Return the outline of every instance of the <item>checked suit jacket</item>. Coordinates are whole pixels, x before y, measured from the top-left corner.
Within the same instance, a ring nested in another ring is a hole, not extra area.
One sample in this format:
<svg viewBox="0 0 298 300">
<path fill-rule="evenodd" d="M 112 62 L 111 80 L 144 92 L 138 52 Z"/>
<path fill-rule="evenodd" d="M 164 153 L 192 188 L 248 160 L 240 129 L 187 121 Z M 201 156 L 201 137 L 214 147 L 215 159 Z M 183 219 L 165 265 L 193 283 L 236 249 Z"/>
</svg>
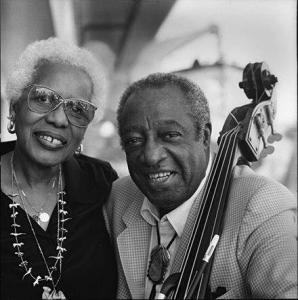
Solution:
<svg viewBox="0 0 298 300">
<path fill-rule="evenodd" d="M 247 166 L 237 166 L 234 170 L 227 209 L 225 215 L 223 232 L 216 250 L 210 278 L 210 286 L 213 293 L 219 286 L 227 291 L 218 298 L 224 299 L 238 298 L 297 298 L 297 226 L 296 222 L 297 210 L 296 198 L 282 185 L 270 179 L 257 175 Z M 105 211 L 110 232 L 116 249 L 119 273 L 117 298 L 122 299 L 143 299 L 144 295 L 151 230 L 151 226 L 141 217 L 140 212 L 144 196 L 133 182 L 130 177 L 125 177 L 115 181 Z M 186 223 L 174 260 L 171 273 L 179 272 L 194 221 L 200 205 L 203 191 L 200 192 L 190 211 Z"/>
</svg>

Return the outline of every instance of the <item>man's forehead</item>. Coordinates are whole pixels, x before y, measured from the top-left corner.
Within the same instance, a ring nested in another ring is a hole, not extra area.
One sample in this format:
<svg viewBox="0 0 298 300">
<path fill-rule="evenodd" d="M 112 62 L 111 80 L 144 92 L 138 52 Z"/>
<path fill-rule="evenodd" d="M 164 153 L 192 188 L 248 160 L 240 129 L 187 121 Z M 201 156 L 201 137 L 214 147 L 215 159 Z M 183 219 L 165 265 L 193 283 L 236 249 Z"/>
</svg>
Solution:
<svg viewBox="0 0 298 300">
<path fill-rule="evenodd" d="M 178 87 L 168 83 L 164 85 L 159 87 L 151 86 L 141 88 L 135 91 L 130 97 L 140 97 L 141 99 L 145 97 L 150 97 L 150 96 L 154 97 L 163 98 L 175 95 L 179 96 L 180 99 L 182 95 L 184 97 L 183 93 L 179 87 Z"/>
<path fill-rule="evenodd" d="M 154 128 L 155 129 L 161 129 L 171 127 L 171 128 L 175 128 L 183 130 L 184 128 L 185 127 L 176 120 L 172 119 L 163 119 L 151 121 L 150 119 L 146 119 L 144 123 L 142 124 L 127 124 L 123 126 L 123 133 L 135 131 L 146 131 L 146 130 Z"/>
<path fill-rule="evenodd" d="M 180 112 L 188 110 L 187 99 L 186 101 L 185 96 L 179 88 L 172 86 L 166 86 L 161 88 L 151 87 L 147 87 L 142 90 L 138 90 L 129 96 L 125 105 L 125 110 L 130 112 L 133 111 L 138 111 L 139 114 L 143 112 L 146 114 L 151 112 L 158 113 L 159 111 L 163 111 L 163 113 L 170 112 L 173 110 L 180 111 Z"/>
</svg>

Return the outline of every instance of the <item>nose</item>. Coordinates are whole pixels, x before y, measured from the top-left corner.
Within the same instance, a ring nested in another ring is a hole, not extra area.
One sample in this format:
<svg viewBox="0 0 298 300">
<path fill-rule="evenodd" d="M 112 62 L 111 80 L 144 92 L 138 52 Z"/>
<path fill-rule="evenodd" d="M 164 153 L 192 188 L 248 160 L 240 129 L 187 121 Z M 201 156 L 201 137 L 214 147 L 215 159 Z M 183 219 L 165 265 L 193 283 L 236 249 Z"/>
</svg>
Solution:
<svg viewBox="0 0 298 300">
<path fill-rule="evenodd" d="M 68 119 L 65 113 L 63 106 L 63 104 L 61 104 L 54 110 L 48 113 L 45 118 L 46 118 L 47 122 L 52 124 L 56 127 L 67 127 L 69 123 Z"/>
<path fill-rule="evenodd" d="M 156 142 L 152 139 L 148 139 L 145 144 L 144 147 L 142 155 L 142 159 L 144 164 L 148 166 L 154 166 L 159 164 L 162 160 L 166 158 L 166 152 L 164 148 L 160 143 Z"/>
</svg>

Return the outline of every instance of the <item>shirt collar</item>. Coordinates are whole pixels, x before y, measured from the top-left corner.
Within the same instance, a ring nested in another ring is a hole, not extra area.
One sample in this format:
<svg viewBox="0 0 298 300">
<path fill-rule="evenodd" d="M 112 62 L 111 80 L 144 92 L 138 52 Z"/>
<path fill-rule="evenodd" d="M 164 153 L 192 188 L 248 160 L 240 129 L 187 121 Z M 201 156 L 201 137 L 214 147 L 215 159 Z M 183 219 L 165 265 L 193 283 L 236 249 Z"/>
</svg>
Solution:
<svg viewBox="0 0 298 300">
<path fill-rule="evenodd" d="M 199 193 L 202 189 L 210 171 L 211 166 L 212 162 L 211 155 L 209 161 L 207 168 L 205 176 L 201 182 L 197 189 L 191 197 L 175 209 L 171 211 L 167 214 L 162 217 L 162 219 L 159 218 L 159 214 L 157 208 L 151 203 L 147 197 L 144 198 L 140 213 L 144 220 L 152 226 L 156 225 L 156 221 L 161 221 L 162 222 L 167 220 L 171 225 L 174 229 L 179 237 L 182 235 L 187 218 L 192 205 Z"/>
</svg>

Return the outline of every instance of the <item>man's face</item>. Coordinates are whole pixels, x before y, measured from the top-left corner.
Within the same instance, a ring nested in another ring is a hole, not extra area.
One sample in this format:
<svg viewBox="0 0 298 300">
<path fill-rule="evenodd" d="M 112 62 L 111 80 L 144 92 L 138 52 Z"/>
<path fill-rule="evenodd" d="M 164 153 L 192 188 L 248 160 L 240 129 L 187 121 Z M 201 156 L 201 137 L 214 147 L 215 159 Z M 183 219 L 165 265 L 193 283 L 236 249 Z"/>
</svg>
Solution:
<svg viewBox="0 0 298 300">
<path fill-rule="evenodd" d="M 199 140 L 193 119 L 189 113 L 189 108 L 184 103 L 185 97 L 179 88 L 167 85 L 162 88 L 148 88 L 133 94 L 129 98 L 123 111 L 122 118 L 120 124 L 122 141 L 126 155 L 129 172 L 136 185 L 159 210 L 163 214 L 173 210 L 189 198 L 195 192 L 204 176 L 209 157 L 210 127 L 203 128 L 203 136 Z"/>
</svg>

